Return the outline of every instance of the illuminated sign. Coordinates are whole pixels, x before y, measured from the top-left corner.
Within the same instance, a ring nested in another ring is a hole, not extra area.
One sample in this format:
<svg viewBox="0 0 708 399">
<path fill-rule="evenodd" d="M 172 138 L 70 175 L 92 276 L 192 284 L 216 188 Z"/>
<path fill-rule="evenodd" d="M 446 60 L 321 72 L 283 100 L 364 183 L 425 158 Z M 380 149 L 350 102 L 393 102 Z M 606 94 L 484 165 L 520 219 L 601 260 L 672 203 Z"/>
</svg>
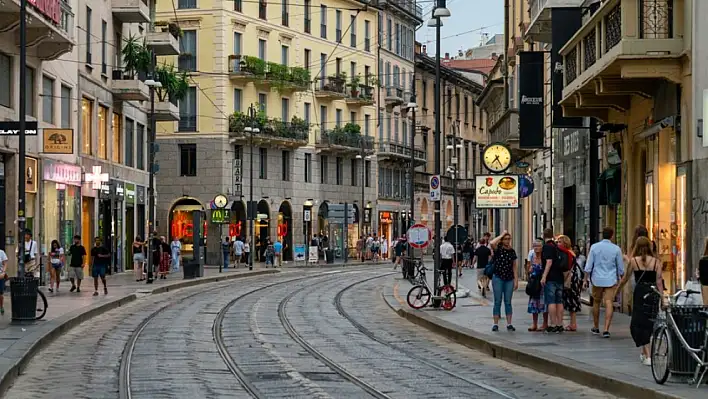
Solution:
<svg viewBox="0 0 708 399">
<path fill-rule="evenodd" d="M 61 13 L 61 9 L 60 0 L 27 0 L 27 2 L 40 12 L 51 20 L 57 25 L 60 23 Z"/>
<path fill-rule="evenodd" d="M 518 208 L 519 204 L 519 189 L 518 176 L 512 175 L 476 175 L 476 183 L 475 200 L 477 209 L 499 209 Z"/>
</svg>

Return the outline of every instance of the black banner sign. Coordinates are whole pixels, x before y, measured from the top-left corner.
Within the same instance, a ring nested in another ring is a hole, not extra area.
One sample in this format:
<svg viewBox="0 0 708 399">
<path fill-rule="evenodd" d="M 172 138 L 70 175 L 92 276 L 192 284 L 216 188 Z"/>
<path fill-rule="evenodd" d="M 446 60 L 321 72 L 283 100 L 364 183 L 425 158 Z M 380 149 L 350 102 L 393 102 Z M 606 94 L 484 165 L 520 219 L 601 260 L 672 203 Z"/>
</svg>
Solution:
<svg viewBox="0 0 708 399">
<path fill-rule="evenodd" d="M 578 7 L 574 8 L 551 8 L 552 29 L 551 34 L 551 45 L 552 97 L 553 101 L 552 114 L 552 125 L 554 128 L 575 127 L 583 127 L 582 118 L 578 117 L 564 117 L 562 107 L 559 103 L 562 99 L 563 81 L 563 59 L 558 52 L 580 28 L 582 24 L 582 8 Z M 559 70 L 556 70 L 556 65 L 562 66 Z"/>
<path fill-rule="evenodd" d="M 20 124 L 18 121 L 0 121 L 0 136 L 19 136 Z M 36 136 L 37 134 L 38 125 L 36 121 L 27 121 L 25 124 L 25 136 Z"/>
<path fill-rule="evenodd" d="M 544 52 L 528 52 L 524 51 L 519 53 L 519 86 L 520 90 L 519 107 L 519 122 L 520 138 L 519 147 L 527 149 L 537 149 L 544 148 Z"/>
</svg>

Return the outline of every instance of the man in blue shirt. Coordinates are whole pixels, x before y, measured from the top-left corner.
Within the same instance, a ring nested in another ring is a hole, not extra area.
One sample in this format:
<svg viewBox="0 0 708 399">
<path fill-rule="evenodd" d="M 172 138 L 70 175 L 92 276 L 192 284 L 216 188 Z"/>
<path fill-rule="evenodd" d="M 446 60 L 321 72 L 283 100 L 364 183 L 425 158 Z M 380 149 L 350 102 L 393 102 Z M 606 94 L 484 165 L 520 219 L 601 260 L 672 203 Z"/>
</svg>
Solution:
<svg viewBox="0 0 708 399">
<path fill-rule="evenodd" d="M 603 240 L 591 246 L 585 266 L 585 271 L 584 286 L 587 286 L 589 279 L 592 283 L 593 311 L 593 324 L 592 333 L 596 335 L 600 334 L 599 327 L 599 320 L 600 306 L 603 302 L 606 310 L 605 315 L 604 329 L 602 334 L 603 338 L 610 338 L 609 328 L 611 324 L 613 313 L 613 304 L 619 282 L 624 273 L 624 267 L 621 249 L 609 240 L 613 239 L 614 232 L 613 228 L 605 227 L 602 233 Z"/>
<path fill-rule="evenodd" d="M 282 265 L 282 252 L 283 246 L 280 240 L 279 240 L 274 243 L 273 248 L 274 246 L 274 252 L 276 260 L 275 265 L 273 266 L 281 267 Z"/>
</svg>

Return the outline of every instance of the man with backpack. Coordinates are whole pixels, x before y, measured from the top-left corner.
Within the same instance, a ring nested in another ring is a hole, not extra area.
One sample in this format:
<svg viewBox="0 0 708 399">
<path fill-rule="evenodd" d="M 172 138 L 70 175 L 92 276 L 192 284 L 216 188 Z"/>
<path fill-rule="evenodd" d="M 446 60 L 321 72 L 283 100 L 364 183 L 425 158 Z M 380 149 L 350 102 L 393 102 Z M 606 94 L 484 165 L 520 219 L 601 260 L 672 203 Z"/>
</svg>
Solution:
<svg viewBox="0 0 708 399">
<path fill-rule="evenodd" d="M 549 325 L 546 330 L 546 333 L 560 333 L 564 331 L 563 322 L 563 314 L 564 310 L 563 306 L 564 272 L 568 270 L 567 261 L 562 263 L 561 252 L 554 240 L 554 234 L 552 228 L 545 228 L 543 234 L 544 244 L 542 248 L 541 258 L 544 270 L 541 282 L 544 289 L 544 302 L 548 309 L 549 319 Z"/>
</svg>

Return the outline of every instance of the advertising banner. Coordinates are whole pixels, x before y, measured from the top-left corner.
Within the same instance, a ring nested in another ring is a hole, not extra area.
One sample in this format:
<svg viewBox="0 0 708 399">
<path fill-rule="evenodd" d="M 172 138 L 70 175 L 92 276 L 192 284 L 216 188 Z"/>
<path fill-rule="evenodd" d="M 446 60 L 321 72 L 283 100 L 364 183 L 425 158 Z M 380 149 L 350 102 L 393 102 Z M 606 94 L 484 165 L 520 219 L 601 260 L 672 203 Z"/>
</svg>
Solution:
<svg viewBox="0 0 708 399">
<path fill-rule="evenodd" d="M 514 175 L 476 175 L 476 186 L 475 197 L 477 209 L 513 209 L 519 207 L 519 187 L 518 176 Z"/>
<path fill-rule="evenodd" d="M 551 8 L 551 19 L 553 22 L 551 29 L 551 65 L 552 75 L 551 79 L 552 85 L 552 125 L 554 128 L 573 127 L 582 127 L 583 123 L 582 118 L 576 117 L 564 117 L 562 107 L 560 104 L 564 82 L 564 71 L 563 58 L 558 52 L 580 28 L 582 25 L 582 18 L 583 8 L 579 7 L 561 7 L 559 8 Z M 563 69 L 555 69 L 558 65 Z"/>
<path fill-rule="evenodd" d="M 526 149 L 535 149 L 544 147 L 545 130 L 544 127 L 545 116 L 544 103 L 544 52 L 530 52 L 524 51 L 519 53 L 519 92 L 520 96 L 519 105 L 519 147 Z"/>
</svg>

